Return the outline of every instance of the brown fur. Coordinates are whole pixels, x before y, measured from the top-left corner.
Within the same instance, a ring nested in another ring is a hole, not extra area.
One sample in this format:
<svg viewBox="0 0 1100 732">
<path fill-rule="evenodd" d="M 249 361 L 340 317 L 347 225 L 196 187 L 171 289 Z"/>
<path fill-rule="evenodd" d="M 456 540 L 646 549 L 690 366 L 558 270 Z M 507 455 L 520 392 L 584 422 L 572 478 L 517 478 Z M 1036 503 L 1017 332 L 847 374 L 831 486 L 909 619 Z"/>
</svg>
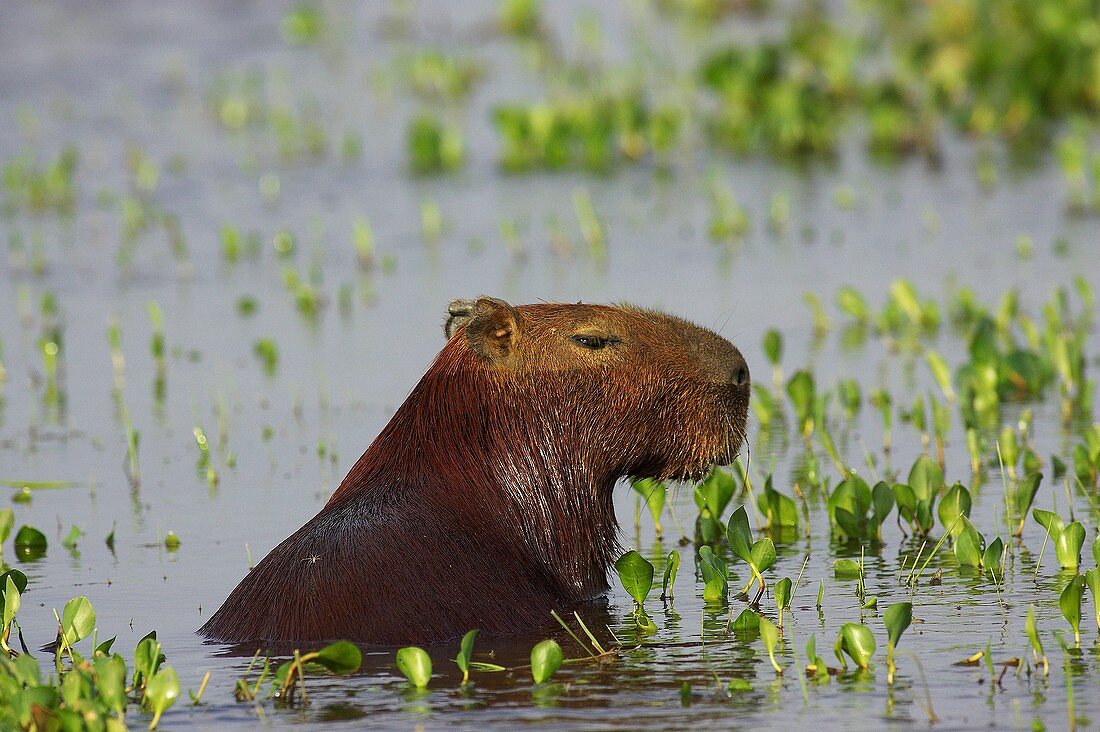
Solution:
<svg viewBox="0 0 1100 732">
<path fill-rule="evenodd" d="M 620 477 L 697 478 L 715 463 L 728 463 L 739 448 L 744 434 L 749 388 L 747 367 L 738 350 L 718 335 L 674 317 L 627 307 L 551 304 L 512 307 L 500 300 L 482 298 L 452 307 L 446 328 L 454 333 L 411 394 L 345 478 L 324 508 L 249 573 L 200 632 L 219 641 L 317 641 L 337 638 L 390 644 L 446 640 L 475 628 L 499 635 L 541 625 L 551 610 L 571 607 L 607 590 L 606 573 L 618 550 L 612 490 Z M 575 341 L 576 335 L 594 345 L 607 338 L 607 346 L 593 349 Z"/>
</svg>

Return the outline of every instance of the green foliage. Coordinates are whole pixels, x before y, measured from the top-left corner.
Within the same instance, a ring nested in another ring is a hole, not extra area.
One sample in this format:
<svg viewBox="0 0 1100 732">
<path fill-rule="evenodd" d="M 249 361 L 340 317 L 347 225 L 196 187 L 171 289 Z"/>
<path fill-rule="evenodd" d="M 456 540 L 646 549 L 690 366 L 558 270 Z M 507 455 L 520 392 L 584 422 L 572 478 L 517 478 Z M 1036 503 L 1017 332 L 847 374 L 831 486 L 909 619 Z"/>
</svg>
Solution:
<svg viewBox="0 0 1100 732">
<path fill-rule="evenodd" d="M 728 585 L 728 569 L 726 564 L 708 545 L 704 545 L 699 548 L 699 568 L 704 584 L 704 603 L 725 605 L 728 601 L 729 590 Z"/>
<path fill-rule="evenodd" d="M 775 657 L 775 651 L 778 645 L 779 639 L 779 632 L 776 626 L 765 616 L 759 614 L 759 631 L 762 640 L 768 653 L 770 661 L 777 675 L 782 675 L 783 671 Z"/>
<path fill-rule="evenodd" d="M 753 580 L 759 581 L 761 593 L 766 584 L 762 574 L 776 562 L 776 554 L 774 545 L 770 537 L 765 537 L 754 542 L 748 524 L 747 514 L 743 505 L 731 514 L 727 527 L 727 539 L 734 555 L 749 565 L 752 576 L 741 593 L 746 593 Z"/>
<path fill-rule="evenodd" d="M 563 663 L 563 653 L 559 644 L 554 639 L 547 639 L 537 644 L 531 651 L 531 663 L 533 679 L 536 684 L 540 684 L 546 681 L 554 675 Z"/>
<path fill-rule="evenodd" d="M 1080 648 L 1080 636 L 1081 604 L 1086 584 L 1085 578 L 1079 574 L 1075 574 L 1073 578 L 1067 583 L 1059 597 L 1059 607 L 1063 615 L 1074 631 L 1075 645 Z"/>
<path fill-rule="evenodd" d="M 623 587 L 634 600 L 635 605 L 633 614 L 638 627 L 647 631 L 656 630 L 652 622 L 646 614 L 643 607 L 644 602 L 652 587 L 655 569 L 651 563 L 634 550 L 630 550 L 615 561 L 615 567 Z"/>
<path fill-rule="evenodd" d="M 884 482 L 877 483 L 873 489 L 869 488 L 864 480 L 857 475 L 851 474 L 837 485 L 828 498 L 827 507 L 834 526 L 850 539 L 882 540 L 881 529 L 882 525 L 894 507 L 895 497 L 893 490 Z"/>
<path fill-rule="evenodd" d="M 463 675 L 462 684 L 468 683 L 470 667 L 473 651 L 473 643 L 479 629 L 473 629 L 465 634 L 460 644 L 460 648 L 455 661 Z"/>
<path fill-rule="evenodd" d="M 429 114 L 423 113 L 418 115 L 409 123 L 406 140 L 410 169 L 415 173 L 421 175 L 453 171 L 459 169 L 464 161 L 465 153 L 465 145 L 461 131 L 457 126 L 443 121 Z"/>
<path fill-rule="evenodd" d="M 816 403 L 816 395 L 813 376 L 809 371 L 799 370 L 788 380 L 786 388 L 797 417 L 801 433 L 806 437 L 814 431 L 814 410 Z"/>
<path fill-rule="evenodd" d="M 1052 512 L 1035 508 L 1032 512 L 1033 517 L 1048 533 L 1053 543 L 1056 556 L 1060 565 L 1064 569 L 1076 570 L 1079 565 L 1081 551 L 1083 547 L 1086 533 L 1080 522 L 1074 521 L 1067 525 L 1063 521 L 1058 515 Z"/>
<path fill-rule="evenodd" d="M 644 478 L 631 480 L 631 486 L 640 496 L 649 511 L 655 526 L 656 535 L 660 537 L 663 533 L 660 519 L 665 507 L 667 495 L 667 489 L 664 483 L 653 479 Z"/>
<path fill-rule="evenodd" d="M 892 684 L 896 667 L 894 659 L 896 648 L 901 636 L 910 625 L 912 621 L 912 602 L 902 602 L 891 605 L 884 613 L 883 620 L 888 636 L 887 655 L 888 677 L 888 683 Z"/>
<path fill-rule="evenodd" d="M 870 660 L 876 650 L 876 642 L 870 629 L 865 625 L 854 623 L 845 623 L 840 628 L 834 648 L 834 653 L 845 670 L 848 666 L 845 656 L 850 658 L 860 669 L 869 669 Z"/>
<path fill-rule="evenodd" d="M 397 668 L 413 686 L 420 689 L 426 688 L 431 679 L 432 671 L 432 664 L 430 656 L 423 649 L 413 646 L 401 648 L 397 651 L 395 659 Z"/>
<path fill-rule="evenodd" d="M 759 510 L 766 520 L 765 528 L 789 528 L 798 527 L 799 517 L 797 506 L 793 499 L 776 491 L 772 484 L 773 478 L 770 474 L 766 479 L 763 491 L 757 500 Z"/>
<path fill-rule="evenodd" d="M 701 543 L 714 544 L 721 538 L 723 531 L 721 517 L 737 489 L 733 477 L 727 472 L 715 467 L 703 481 L 696 485 L 693 491 L 693 497 L 699 511 L 696 523 L 696 538 Z"/>
<path fill-rule="evenodd" d="M 969 491 L 960 483 L 956 483 L 944 496 L 940 503 L 937 511 L 941 526 L 954 537 L 958 537 L 964 528 L 962 518 L 969 518 L 971 507 L 971 497 Z"/>
<path fill-rule="evenodd" d="M 661 155 L 674 145 L 680 133 L 681 113 L 677 107 L 653 105 L 641 92 L 591 94 L 525 104 L 519 103 L 498 106 L 493 113 L 493 121 L 501 142 L 500 163 L 505 170 L 515 172 L 542 169 L 580 168 L 593 171 L 607 171 L 621 162 L 640 161 L 653 154 Z"/>
<path fill-rule="evenodd" d="M 666 599 L 671 600 L 674 594 L 674 587 L 675 581 L 681 561 L 679 551 L 673 550 L 668 554 L 663 575 L 661 599 Z"/>
</svg>

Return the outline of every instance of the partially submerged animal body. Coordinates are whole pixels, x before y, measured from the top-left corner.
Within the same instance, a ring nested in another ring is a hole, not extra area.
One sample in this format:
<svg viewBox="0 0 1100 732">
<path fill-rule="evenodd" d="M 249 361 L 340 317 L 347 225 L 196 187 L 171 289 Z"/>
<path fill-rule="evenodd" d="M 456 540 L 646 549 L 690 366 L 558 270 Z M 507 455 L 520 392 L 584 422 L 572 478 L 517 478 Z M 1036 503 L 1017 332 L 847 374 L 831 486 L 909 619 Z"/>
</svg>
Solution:
<svg viewBox="0 0 1100 732">
<path fill-rule="evenodd" d="M 494 298 L 452 302 L 445 328 L 449 340 L 430 368 L 319 513 L 277 547 L 245 577 L 200 632 L 213 639 L 230 642 L 303 642 L 342 638 L 370 644 L 426 643 L 454 638 L 476 627 L 489 634 L 509 634 L 542 626 L 551 610 L 573 607 L 606 591 L 608 569 L 618 551 L 612 491 L 620 477 L 691 479 L 733 459 L 744 437 L 750 378 L 742 355 L 724 338 L 677 318 L 636 308 L 573 304 L 539 304 L 514 307 Z"/>
</svg>

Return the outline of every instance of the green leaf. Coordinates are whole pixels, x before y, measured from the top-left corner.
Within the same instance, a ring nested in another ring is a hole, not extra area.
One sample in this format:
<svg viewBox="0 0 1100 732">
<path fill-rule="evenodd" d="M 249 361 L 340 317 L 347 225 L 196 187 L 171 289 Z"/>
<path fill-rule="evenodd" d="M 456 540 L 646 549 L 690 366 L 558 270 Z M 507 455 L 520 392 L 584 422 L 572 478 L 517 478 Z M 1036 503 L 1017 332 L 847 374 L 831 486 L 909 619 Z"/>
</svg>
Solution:
<svg viewBox="0 0 1100 732">
<path fill-rule="evenodd" d="M 1060 535 L 1064 528 L 1064 523 L 1058 515 L 1052 512 L 1035 508 L 1032 512 L 1034 519 L 1050 534 L 1051 538 L 1056 540 L 1058 535 Z"/>
<path fill-rule="evenodd" d="M 842 311 L 850 316 L 858 322 L 867 322 L 870 317 L 870 309 L 866 300 L 862 293 L 850 286 L 843 286 L 837 290 L 836 299 L 836 303 L 838 307 Z"/>
<path fill-rule="evenodd" d="M 6 507 L 0 510 L 0 546 L 6 541 L 14 526 L 15 517 L 13 509 Z"/>
<path fill-rule="evenodd" d="M 32 527 L 23 525 L 17 533 L 15 538 L 14 543 L 17 548 L 27 547 L 34 548 L 45 548 L 47 545 L 47 540 L 44 534 L 40 531 Z"/>
<path fill-rule="evenodd" d="M 910 625 L 912 620 L 912 602 L 900 602 L 892 605 L 886 610 L 883 616 L 883 621 L 888 633 L 888 640 L 890 647 L 897 647 L 901 636 Z"/>
<path fill-rule="evenodd" d="M 770 474 L 765 482 L 763 494 L 758 502 L 761 512 L 766 518 L 766 524 L 768 528 L 781 527 L 797 527 L 799 518 L 797 507 L 793 499 L 776 491 L 772 486 L 772 478 Z"/>
<path fill-rule="evenodd" d="M 1065 569 L 1076 569 L 1079 565 L 1080 555 L 1084 542 L 1086 533 L 1084 527 L 1077 520 L 1066 526 L 1054 539 L 1055 552 L 1061 567 Z"/>
<path fill-rule="evenodd" d="M 752 555 L 753 541 L 744 505 L 733 512 L 727 524 L 727 540 L 735 556 L 752 565 Z"/>
<path fill-rule="evenodd" d="M 65 538 L 61 542 L 62 546 L 67 549 L 74 549 L 77 545 L 79 538 L 83 535 L 83 531 L 76 525 L 72 525 L 71 529 Z"/>
<path fill-rule="evenodd" d="M 2 626 L 0 626 L 0 634 L 7 630 L 10 625 L 12 620 L 18 612 L 21 605 L 21 594 L 15 582 L 8 572 L 4 576 L 2 618 Z"/>
<path fill-rule="evenodd" d="M 983 554 L 982 565 L 986 572 L 991 575 L 995 582 L 1001 582 L 1003 578 L 1002 565 L 1002 560 L 1004 552 L 1004 545 L 1001 539 L 997 536 L 986 548 Z"/>
<path fill-rule="evenodd" d="M 28 585 L 28 580 L 25 574 L 19 570 L 15 569 L 11 569 L 0 575 L 0 591 L 2 591 L 6 579 L 9 578 L 14 582 L 15 586 L 20 594 L 24 593 Z"/>
<path fill-rule="evenodd" d="M 776 329 L 770 329 L 764 333 L 763 342 L 763 346 L 768 362 L 774 366 L 778 365 L 782 357 L 783 343 L 782 335 Z"/>
<path fill-rule="evenodd" d="M 966 517 L 960 519 L 960 531 L 955 541 L 954 550 L 956 558 L 960 564 L 973 567 L 980 567 L 985 547 L 985 540 Z"/>
<path fill-rule="evenodd" d="M 777 558 L 776 552 L 773 541 L 770 537 L 764 537 L 754 543 L 750 554 L 751 558 L 751 565 L 759 575 L 774 565 Z"/>
<path fill-rule="evenodd" d="M 533 679 L 536 684 L 540 684 L 552 677 L 563 664 L 563 653 L 559 644 L 554 639 L 547 639 L 536 645 L 531 652 L 531 662 Z"/>
<path fill-rule="evenodd" d="M 775 584 L 773 590 L 775 602 L 778 609 L 785 610 L 789 608 L 792 598 L 793 581 L 789 577 L 784 577 Z"/>
<path fill-rule="evenodd" d="M 634 490 L 641 496 L 651 515 L 658 537 L 662 532 L 660 519 L 666 503 L 667 493 L 666 486 L 662 482 L 647 478 L 631 480 L 631 484 Z"/>
<path fill-rule="evenodd" d="M 418 689 L 426 688 L 431 678 L 432 672 L 432 663 L 429 655 L 423 649 L 413 646 L 398 649 L 395 659 L 398 670 Z"/>
<path fill-rule="evenodd" d="M 733 477 L 727 472 L 715 467 L 701 483 L 695 487 L 693 494 L 696 504 L 701 511 L 706 509 L 714 519 L 719 519 L 735 493 L 736 487 Z"/>
<path fill-rule="evenodd" d="M 752 610 L 746 608 L 735 618 L 731 626 L 734 631 L 758 631 L 760 626 L 759 620 L 760 616 Z"/>
<path fill-rule="evenodd" d="M 940 354 L 934 350 L 930 349 L 925 351 L 925 360 L 944 396 L 949 402 L 954 400 L 956 395 L 951 385 L 950 370 L 946 363 Z"/>
<path fill-rule="evenodd" d="M 105 656 L 97 658 L 93 662 L 96 679 L 95 686 L 100 698 L 106 706 L 117 714 L 123 713 L 128 703 L 128 698 L 126 692 L 126 681 L 127 671 L 125 662 L 121 656 L 117 654 L 110 657 Z"/>
<path fill-rule="evenodd" d="M 79 596 L 68 601 L 63 609 L 61 626 L 66 643 L 71 646 L 92 633 L 95 627 L 96 618 L 94 609 L 89 599 L 83 596 Z"/>
<path fill-rule="evenodd" d="M 834 650 L 836 656 L 842 665 L 847 668 L 846 654 L 862 669 L 868 669 L 872 657 L 876 649 L 876 642 L 870 629 L 865 625 L 854 623 L 845 623 L 840 628 Z"/>
<path fill-rule="evenodd" d="M 1076 574 L 1067 584 L 1059 597 L 1059 607 L 1062 613 L 1073 629 L 1077 646 L 1080 646 L 1080 609 L 1085 587 L 1085 577 Z"/>
<path fill-rule="evenodd" d="M 1042 473 L 1033 473 L 1024 478 L 1017 486 L 1015 493 L 1015 502 L 1016 516 L 1020 517 L 1020 524 L 1021 528 L 1034 500 L 1036 494 L 1043 477 Z"/>
<path fill-rule="evenodd" d="M 949 529 L 952 536 L 957 538 L 963 530 L 963 522 L 958 519 L 962 517 L 968 518 L 971 510 L 971 497 L 969 491 L 960 483 L 955 483 L 940 502 L 937 512 L 941 523 L 945 531 Z"/>
<path fill-rule="evenodd" d="M 788 381 L 786 389 L 799 420 L 803 424 L 812 417 L 815 399 L 815 388 L 812 374 L 805 370 L 799 370 Z"/>
<path fill-rule="evenodd" d="M 917 500 L 916 495 L 910 487 L 905 484 L 897 483 L 890 486 L 896 502 L 898 506 L 901 517 L 907 521 L 911 522 L 915 519 Z"/>
<path fill-rule="evenodd" d="M 140 640 L 134 651 L 134 680 L 132 685 L 136 688 L 140 688 L 145 682 L 155 674 L 161 663 L 165 660 L 160 651 L 161 647 L 156 637 L 156 632 L 152 631 Z"/>
<path fill-rule="evenodd" d="M 1043 647 L 1039 635 L 1034 615 L 1034 607 L 1029 605 L 1028 611 L 1025 624 L 1025 631 L 1037 659 L 1042 658 L 1044 654 Z"/>
<path fill-rule="evenodd" d="M 673 550 L 668 554 L 663 575 L 662 588 L 662 599 L 667 598 L 672 598 L 674 593 L 674 587 L 675 581 L 681 561 L 679 551 Z"/>
<path fill-rule="evenodd" d="M 174 670 L 170 667 L 165 667 L 150 678 L 146 685 L 144 698 L 146 706 L 155 713 L 148 729 L 155 729 L 163 712 L 170 708 L 174 703 L 179 694 L 179 680 Z"/>
<path fill-rule="evenodd" d="M 653 565 L 635 550 L 630 550 L 615 562 L 615 567 L 622 585 L 638 606 L 642 606 L 651 589 L 655 570 Z"/>
<path fill-rule="evenodd" d="M 338 675 L 350 675 L 359 669 L 362 661 L 362 654 L 358 646 L 346 640 L 340 640 L 329 645 L 316 652 L 311 661 L 322 666 L 331 673 Z"/>
<path fill-rule="evenodd" d="M 1096 567 L 1085 572 L 1084 576 L 1093 600 L 1096 616 L 1097 627 L 1100 629 L 1100 567 Z"/>
<path fill-rule="evenodd" d="M 879 527 L 885 522 L 894 506 L 895 501 L 894 494 L 889 484 L 883 481 L 879 481 L 874 487 L 871 492 L 873 513 L 872 512 L 871 523 L 877 535 L 880 531 Z"/>
<path fill-rule="evenodd" d="M 779 633 L 777 627 L 766 617 L 760 614 L 759 619 L 759 629 L 761 637 L 769 656 L 772 665 L 777 675 L 781 675 L 783 671 L 781 667 L 776 660 L 775 653 L 779 638 Z"/>
<path fill-rule="evenodd" d="M 843 507 L 837 506 L 834 510 L 834 518 L 837 524 L 840 528 L 849 538 L 854 539 L 862 538 L 863 532 L 857 517 Z"/>
<path fill-rule="evenodd" d="M 728 596 L 728 569 L 724 561 L 714 553 L 710 546 L 702 546 L 699 550 L 699 567 L 704 583 L 704 601 L 708 603 L 726 603 Z"/>
<path fill-rule="evenodd" d="M 841 558 L 834 561 L 834 574 L 837 579 L 859 579 L 862 575 L 862 571 L 858 561 L 848 558 Z"/>
<path fill-rule="evenodd" d="M 474 629 L 465 634 L 460 644 L 460 648 L 455 660 L 456 664 L 463 673 L 463 683 L 465 684 L 468 680 L 470 665 L 472 658 L 474 640 L 478 632 L 478 629 Z"/>
<path fill-rule="evenodd" d="M 938 463 L 927 455 L 921 455 L 915 462 L 908 476 L 908 484 L 919 501 L 927 501 L 933 498 L 944 485 L 943 475 Z"/>
</svg>

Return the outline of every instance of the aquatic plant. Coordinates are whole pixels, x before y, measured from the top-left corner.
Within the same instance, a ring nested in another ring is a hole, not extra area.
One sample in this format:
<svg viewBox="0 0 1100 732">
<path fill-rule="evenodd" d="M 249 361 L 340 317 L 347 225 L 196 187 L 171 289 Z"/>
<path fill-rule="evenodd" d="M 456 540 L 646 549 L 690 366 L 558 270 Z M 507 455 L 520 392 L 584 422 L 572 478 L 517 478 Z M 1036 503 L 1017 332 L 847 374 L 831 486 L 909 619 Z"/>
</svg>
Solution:
<svg viewBox="0 0 1100 732">
<path fill-rule="evenodd" d="M 888 517 L 894 506 L 895 496 L 889 485 L 881 481 L 876 484 L 873 489 L 868 487 L 866 483 L 860 476 L 852 474 L 839 483 L 828 497 L 827 506 L 832 523 L 850 539 L 882 541 L 882 525 Z"/>
<path fill-rule="evenodd" d="M 851 622 L 841 625 L 834 648 L 834 653 L 844 669 L 848 668 L 846 656 L 850 659 L 861 669 L 867 670 L 870 665 L 870 660 L 876 649 L 876 643 L 872 632 L 867 626 Z"/>
<path fill-rule="evenodd" d="M 885 612 L 883 616 L 883 622 L 887 630 L 888 638 L 886 661 L 888 670 L 888 684 L 893 684 L 896 669 L 895 658 L 895 651 L 901 636 L 912 622 L 912 602 L 902 602 L 891 605 Z"/>
<path fill-rule="evenodd" d="M 715 467 L 705 479 L 693 488 L 693 497 L 699 512 L 695 527 L 695 539 L 701 543 L 712 544 L 718 541 L 724 533 L 721 518 L 733 497 L 736 487 L 733 477 L 727 472 Z"/>
<path fill-rule="evenodd" d="M 396 653 L 395 660 L 398 669 L 415 688 L 420 689 L 426 688 L 431 678 L 432 672 L 432 664 L 430 656 L 423 649 L 413 646 L 400 648 Z M 465 680 L 465 668 L 464 670 L 464 682 Z"/>
<path fill-rule="evenodd" d="M 1086 533 L 1082 524 L 1076 520 L 1066 524 L 1056 513 L 1036 508 L 1032 510 L 1033 517 L 1046 531 L 1053 542 L 1056 556 L 1060 566 L 1064 569 L 1076 570 L 1079 566 L 1081 550 L 1084 544 Z"/>
<path fill-rule="evenodd" d="M 773 565 L 777 559 L 774 545 L 770 536 L 753 541 L 745 509 L 743 505 L 732 513 L 727 526 L 727 540 L 734 555 L 749 565 L 751 577 L 739 594 L 746 594 L 753 581 L 759 581 L 759 590 L 752 604 L 756 606 L 766 587 L 766 582 L 762 574 Z"/>
<path fill-rule="evenodd" d="M 531 666 L 532 674 L 535 684 L 542 684 L 553 676 L 561 666 L 564 659 L 562 650 L 559 644 L 553 639 L 547 639 L 537 644 L 531 651 Z"/>
</svg>

